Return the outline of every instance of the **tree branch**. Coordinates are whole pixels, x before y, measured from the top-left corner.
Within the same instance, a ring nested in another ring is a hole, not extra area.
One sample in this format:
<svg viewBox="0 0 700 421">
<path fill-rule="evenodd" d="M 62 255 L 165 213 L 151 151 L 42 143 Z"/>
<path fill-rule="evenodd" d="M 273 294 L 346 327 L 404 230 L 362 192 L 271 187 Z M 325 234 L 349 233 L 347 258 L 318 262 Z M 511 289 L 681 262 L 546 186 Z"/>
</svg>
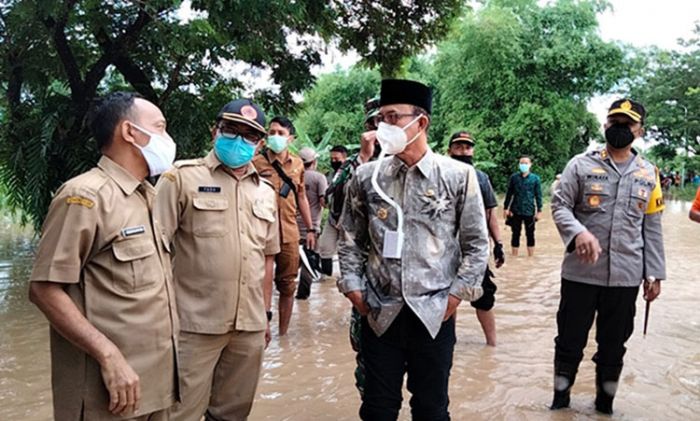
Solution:
<svg viewBox="0 0 700 421">
<path fill-rule="evenodd" d="M 159 100 L 158 105 L 165 103 L 174 90 L 180 86 L 180 79 L 181 75 L 180 72 L 185 61 L 185 57 L 180 57 L 177 61 L 175 66 L 170 74 L 169 80 L 168 84 L 166 88 L 160 96 Z"/>
<path fill-rule="evenodd" d="M 65 26 L 70 12 L 77 1 L 74 0 L 64 2 L 64 8 L 56 19 L 50 16 L 44 19 L 43 23 L 50 32 L 57 52 L 66 73 L 71 91 L 71 98 L 75 104 L 79 104 L 85 101 L 85 89 L 80 70 L 69 44 L 65 32 Z"/>
</svg>

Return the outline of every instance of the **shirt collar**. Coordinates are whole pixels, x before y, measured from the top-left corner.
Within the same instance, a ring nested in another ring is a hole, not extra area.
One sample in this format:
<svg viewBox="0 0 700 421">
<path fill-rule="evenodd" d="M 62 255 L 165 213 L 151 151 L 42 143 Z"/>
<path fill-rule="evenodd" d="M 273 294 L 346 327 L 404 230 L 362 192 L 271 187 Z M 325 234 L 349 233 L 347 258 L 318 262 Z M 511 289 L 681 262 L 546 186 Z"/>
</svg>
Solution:
<svg viewBox="0 0 700 421">
<path fill-rule="evenodd" d="M 432 151 L 428 149 L 421 159 L 414 165 L 421 173 L 424 177 L 429 178 L 433 165 L 434 159 L 434 155 Z M 399 158 L 395 155 L 390 159 L 388 171 L 391 176 L 395 176 L 401 168 L 408 168 L 406 164 Z"/>
<path fill-rule="evenodd" d="M 292 156 L 291 152 L 287 149 L 287 158 L 283 163 L 282 160 L 278 159 L 278 156 L 273 159 L 271 158 L 272 152 L 267 148 L 265 148 L 263 152 L 263 153 L 271 165 L 274 161 L 278 161 L 283 165 L 284 165 L 292 161 Z"/>
<path fill-rule="evenodd" d="M 117 184 L 126 195 L 131 195 L 138 187 L 142 182 L 140 181 L 125 169 L 103 154 L 98 162 L 97 166 Z"/>
</svg>

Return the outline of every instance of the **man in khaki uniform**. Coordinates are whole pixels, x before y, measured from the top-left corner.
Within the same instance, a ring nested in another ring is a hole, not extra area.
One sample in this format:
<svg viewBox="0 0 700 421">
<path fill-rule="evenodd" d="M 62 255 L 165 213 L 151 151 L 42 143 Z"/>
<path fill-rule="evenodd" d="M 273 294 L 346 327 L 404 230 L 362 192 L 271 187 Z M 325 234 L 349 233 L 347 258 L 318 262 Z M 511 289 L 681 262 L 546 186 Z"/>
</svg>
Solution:
<svg viewBox="0 0 700 421">
<path fill-rule="evenodd" d="M 96 106 L 90 127 L 103 155 L 95 168 L 66 182 L 57 192 L 51 204 L 44 225 L 30 282 L 30 300 L 38 306 L 50 322 L 54 420 L 167 420 L 169 408 L 177 398 L 175 352 L 177 326 L 169 260 L 165 252 L 151 210 L 156 189 L 144 178 L 155 175 L 171 166 L 175 155 L 175 145 L 166 132 L 166 122 L 160 110 L 153 104 L 131 93 L 114 93 L 104 99 Z"/>
<path fill-rule="evenodd" d="M 276 195 L 271 185 L 259 176 L 250 161 L 265 135 L 263 112 L 248 99 L 239 99 L 227 104 L 219 113 L 212 134 L 215 148 L 204 158 L 178 162 L 173 170 L 165 173 L 158 184 L 156 215 L 163 228 L 164 243 L 174 245 L 174 279 L 181 326 L 179 346 L 179 357 L 182 379 L 182 403 L 173 409 L 172 420 L 198 421 L 206 411 L 206 420 L 245 420 L 252 407 L 262 363 L 264 349 L 268 341 L 274 255 L 279 252 Z"/>
<path fill-rule="evenodd" d="M 261 177 L 265 178 L 275 187 L 279 216 L 281 252 L 276 256 L 275 284 L 279 294 L 279 336 L 287 334 L 293 309 L 297 275 L 299 267 L 299 230 L 296 219 L 297 208 L 306 228 L 306 248 L 315 249 L 317 230 L 313 227 L 309 203 L 306 196 L 303 161 L 288 151 L 288 144 L 294 140 L 295 129 L 291 121 L 285 117 L 278 116 L 271 120 L 264 151 L 253 159 L 253 163 Z"/>
</svg>

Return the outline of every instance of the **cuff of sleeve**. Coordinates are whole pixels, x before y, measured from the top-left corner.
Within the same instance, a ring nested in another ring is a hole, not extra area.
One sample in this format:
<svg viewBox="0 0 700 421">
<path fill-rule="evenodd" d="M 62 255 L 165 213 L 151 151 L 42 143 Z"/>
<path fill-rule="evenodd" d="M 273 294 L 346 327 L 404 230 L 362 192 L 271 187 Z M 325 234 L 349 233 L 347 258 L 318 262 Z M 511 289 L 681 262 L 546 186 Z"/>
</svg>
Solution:
<svg viewBox="0 0 700 421">
<path fill-rule="evenodd" d="M 354 275 L 344 275 L 337 281 L 337 285 L 338 289 L 342 294 L 346 294 L 353 291 L 362 291 L 366 288 L 364 282 L 361 277 Z"/>
<path fill-rule="evenodd" d="M 568 233 L 564 236 L 564 243 L 566 246 L 566 251 L 570 253 L 574 251 L 575 247 L 575 238 L 581 233 L 587 230 L 585 226 L 577 222 L 577 225 L 571 228 Z"/>
<path fill-rule="evenodd" d="M 267 256 L 276 255 L 280 253 L 281 249 L 279 244 L 278 244 L 271 246 L 267 246 L 264 250 L 264 254 Z"/>
<path fill-rule="evenodd" d="M 30 281 L 46 281 L 69 284 L 74 283 L 78 283 L 80 279 L 80 266 L 69 266 L 57 265 L 36 265 L 33 269 L 30 277 Z"/>
<path fill-rule="evenodd" d="M 460 280 L 452 284 L 449 294 L 457 297 L 465 301 L 474 301 L 479 299 L 483 294 L 483 290 L 479 282 L 475 282 L 472 284 L 467 283 Z"/>
<path fill-rule="evenodd" d="M 647 267 L 646 273 L 647 278 L 649 277 L 653 277 L 657 280 L 661 281 L 666 279 L 666 275 L 665 271 L 659 271 L 649 270 Z"/>
</svg>

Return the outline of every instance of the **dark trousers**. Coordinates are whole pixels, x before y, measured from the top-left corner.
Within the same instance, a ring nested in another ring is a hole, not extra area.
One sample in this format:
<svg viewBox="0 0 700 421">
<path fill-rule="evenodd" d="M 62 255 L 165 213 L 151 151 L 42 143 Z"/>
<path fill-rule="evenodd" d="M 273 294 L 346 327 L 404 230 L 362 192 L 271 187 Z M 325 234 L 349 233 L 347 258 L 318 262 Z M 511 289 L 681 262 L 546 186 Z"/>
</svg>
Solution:
<svg viewBox="0 0 700 421">
<path fill-rule="evenodd" d="M 495 276 L 491 271 L 489 267 L 487 266 L 482 283 L 483 295 L 477 300 L 470 303 L 472 307 L 479 310 L 488 311 L 492 309 L 495 303 L 495 292 L 497 291 L 497 287 L 495 283 L 490 279 Z"/>
<path fill-rule="evenodd" d="M 523 223 L 525 226 L 525 230 L 527 243 L 527 247 L 535 247 L 535 220 L 533 215 L 520 215 L 512 214 L 512 232 L 511 247 L 518 248 L 520 244 L 520 237 Z"/>
<path fill-rule="evenodd" d="M 413 421 L 427 420 L 434 421 L 449 420 L 448 403 L 448 383 L 456 339 L 454 317 L 443 323 L 436 338 L 432 339 L 426 328 L 408 306 L 406 304 L 389 328 L 382 336 L 378 337 L 369 325 L 365 316 L 362 321 L 362 356 L 365 367 L 365 383 L 360 415 L 363 420 L 380 421 L 397 419 L 401 407 L 403 378 L 407 372 L 407 388 L 412 395 L 410 402 Z"/>
<path fill-rule="evenodd" d="M 555 361 L 559 361 L 577 366 L 583 357 L 583 353 L 596 312 L 596 340 L 598 347 L 593 359 L 599 367 L 621 367 L 626 349 L 624 345 L 633 332 L 635 305 L 639 287 L 608 287 L 591 285 L 562 279 L 561 296 L 557 317 L 558 335 L 555 339 Z"/>
</svg>

